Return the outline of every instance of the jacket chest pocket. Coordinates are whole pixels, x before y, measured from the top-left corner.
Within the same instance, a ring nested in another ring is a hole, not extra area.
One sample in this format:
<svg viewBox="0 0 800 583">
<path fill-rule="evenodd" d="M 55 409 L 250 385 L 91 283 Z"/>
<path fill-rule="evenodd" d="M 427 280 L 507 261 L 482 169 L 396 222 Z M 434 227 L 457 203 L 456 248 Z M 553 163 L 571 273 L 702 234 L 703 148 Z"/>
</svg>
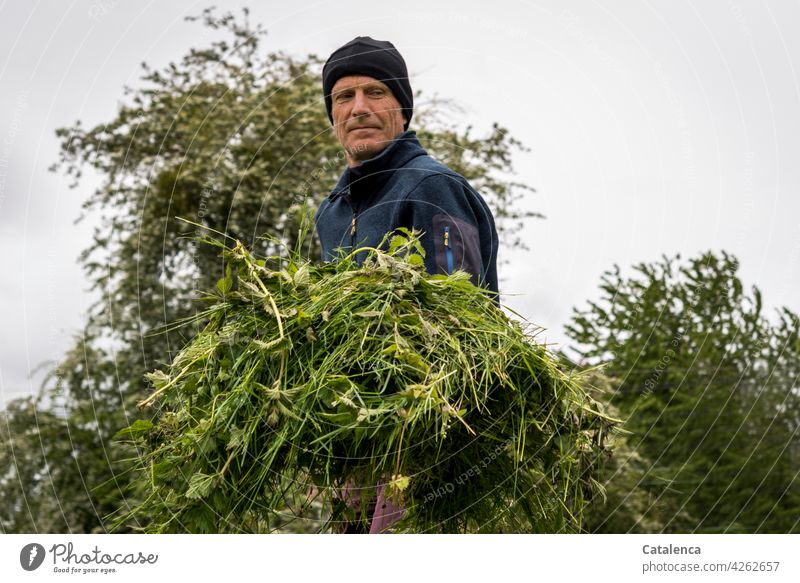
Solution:
<svg viewBox="0 0 800 583">
<path fill-rule="evenodd" d="M 451 275 L 455 270 L 461 270 L 471 274 L 473 284 L 478 285 L 482 275 L 482 267 L 480 241 L 477 226 L 443 213 L 438 213 L 432 217 L 432 221 L 436 269 L 436 273 Z"/>
</svg>

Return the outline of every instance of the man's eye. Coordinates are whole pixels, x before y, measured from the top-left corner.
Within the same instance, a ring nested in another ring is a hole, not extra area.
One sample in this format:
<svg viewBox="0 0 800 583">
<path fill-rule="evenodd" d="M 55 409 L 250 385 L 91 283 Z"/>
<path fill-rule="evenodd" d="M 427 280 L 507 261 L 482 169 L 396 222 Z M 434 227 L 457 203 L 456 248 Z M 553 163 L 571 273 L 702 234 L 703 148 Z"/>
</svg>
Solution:
<svg viewBox="0 0 800 583">
<path fill-rule="evenodd" d="M 374 96 L 381 96 L 384 94 L 383 90 L 379 89 L 375 89 L 371 91 L 370 94 Z"/>
</svg>

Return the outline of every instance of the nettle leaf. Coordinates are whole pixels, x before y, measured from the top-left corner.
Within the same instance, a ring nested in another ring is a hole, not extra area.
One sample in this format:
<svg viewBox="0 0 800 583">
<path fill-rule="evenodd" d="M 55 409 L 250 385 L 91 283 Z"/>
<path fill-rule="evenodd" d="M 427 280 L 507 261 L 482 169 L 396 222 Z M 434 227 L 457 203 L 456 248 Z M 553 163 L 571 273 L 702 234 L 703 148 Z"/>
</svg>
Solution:
<svg viewBox="0 0 800 583">
<path fill-rule="evenodd" d="M 189 486 L 185 494 L 186 498 L 193 499 L 200 499 L 208 496 L 212 489 L 213 488 L 216 476 L 199 473 L 195 473 L 189 481 Z"/>
<path fill-rule="evenodd" d="M 225 277 L 219 280 L 216 285 L 217 289 L 223 294 L 226 294 L 232 290 L 233 286 L 233 278 L 231 272 L 231 268 L 229 264 L 226 268 L 226 273 Z"/>
<path fill-rule="evenodd" d="M 391 238 L 388 252 L 390 255 L 395 253 L 400 247 L 408 242 L 408 238 L 399 235 L 395 235 L 395 236 Z"/>
<path fill-rule="evenodd" d="M 146 374 L 145 376 L 153 385 L 155 389 L 159 389 L 165 385 L 170 381 L 170 377 L 164 371 L 160 370 L 156 370 Z"/>
<path fill-rule="evenodd" d="M 147 435 L 154 427 L 153 423 L 147 420 L 136 420 L 133 424 L 117 432 L 114 436 L 115 439 L 136 439 Z"/>
<path fill-rule="evenodd" d="M 424 259 L 423 255 L 417 254 L 413 254 L 408 257 L 408 262 L 412 265 L 419 267 L 424 267 Z"/>
</svg>

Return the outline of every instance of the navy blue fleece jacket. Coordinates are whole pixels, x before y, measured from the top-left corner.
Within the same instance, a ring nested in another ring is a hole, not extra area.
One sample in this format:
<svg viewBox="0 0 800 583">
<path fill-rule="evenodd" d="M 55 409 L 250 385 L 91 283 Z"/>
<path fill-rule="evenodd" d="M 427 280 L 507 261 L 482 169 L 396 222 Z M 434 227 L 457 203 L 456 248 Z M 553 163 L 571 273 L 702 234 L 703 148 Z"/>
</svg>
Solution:
<svg viewBox="0 0 800 583">
<path fill-rule="evenodd" d="M 425 268 L 431 274 L 447 274 L 459 269 L 472 274 L 472 282 L 498 293 L 497 267 L 498 238 L 492 213 L 481 196 L 469 185 L 465 178 L 430 157 L 420 144 L 414 131 L 405 131 L 378 155 L 355 167 L 348 167 L 329 196 L 323 201 L 316 213 L 315 222 L 324 260 L 336 260 L 336 248 L 348 250 L 361 246 L 378 247 L 385 235 L 399 227 L 414 228 L 424 232 L 420 240 L 426 253 Z"/>
</svg>

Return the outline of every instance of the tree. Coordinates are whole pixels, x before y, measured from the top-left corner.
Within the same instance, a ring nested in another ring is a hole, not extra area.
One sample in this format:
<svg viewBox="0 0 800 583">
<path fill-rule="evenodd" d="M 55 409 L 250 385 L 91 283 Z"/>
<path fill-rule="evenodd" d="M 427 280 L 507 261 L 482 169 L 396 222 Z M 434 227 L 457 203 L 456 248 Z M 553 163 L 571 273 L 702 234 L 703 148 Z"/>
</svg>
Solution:
<svg viewBox="0 0 800 583">
<path fill-rule="evenodd" d="M 148 393 L 144 374 L 171 361 L 175 354 L 198 330 L 180 322 L 198 310 L 198 290 L 212 289 L 226 268 L 209 246 L 196 245 L 192 238 L 206 227 L 229 234 L 263 255 L 273 253 L 258 236 L 273 235 L 291 247 L 301 244 L 311 259 L 320 258 L 315 237 L 297 242 L 301 218 L 314 210 L 337 180 L 345 159 L 329 128 L 321 93 L 320 58 L 297 58 L 281 53 L 261 54 L 262 27 L 250 25 L 246 8 L 241 18 L 209 9 L 193 19 L 220 33 L 222 38 L 201 49 L 192 49 L 179 61 L 158 72 L 143 64 L 142 88 L 126 88 L 127 101 L 110 122 L 85 130 L 80 122 L 56 132 L 63 141 L 59 160 L 52 168 L 74 178 L 75 187 L 87 167 L 102 177 L 102 184 L 84 203 L 84 215 L 102 217 L 91 244 L 79 258 L 101 299 L 90 308 L 83 331 L 36 399 L 12 404 L 3 416 L 9 428 L 0 441 L 0 455 L 12 460 L 23 443 L 36 463 L 23 475 L 15 464 L 0 480 L 0 499 L 13 501 L 0 519 L 3 530 L 76 531 L 106 530 L 105 517 L 128 503 L 124 494 L 129 477 L 121 461 L 137 453 L 114 443 L 111 436 L 137 418 L 136 403 Z M 515 204 L 530 188 L 509 179 L 512 153 L 523 146 L 497 124 L 482 138 L 439 121 L 440 101 L 434 100 L 415 114 L 415 126 L 430 152 L 472 181 L 495 210 L 502 242 L 515 247 L 521 242 L 514 238 L 524 219 L 538 214 L 517 212 Z M 25 507 L 64 508 L 64 520 L 47 523 Z M 35 417 L 48 421 L 34 436 L 23 429 Z"/>
<path fill-rule="evenodd" d="M 652 462 L 643 452 L 632 447 L 629 441 L 629 432 L 619 425 L 611 429 L 607 444 L 608 458 L 603 465 L 596 470 L 596 477 L 604 487 L 604 495 L 594 497 L 584 516 L 583 530 L 592 533 L 621 533 L 633 531 L 641 533 L 660 533 L 668 521 L 684 525 L 691 524 L 691 518 L 675 499 L 662 498 L 657 505 L 652 504 L 655 497 L 643 476 L 647 475 L 647 480 L 657 485 L 664 482 L 667 477 L 659 475 L 659 470 L 652 467 Z M 586 384 L 596 401 L 604 403 L 604 413 L 617 420 L 621 418 L 620 410 L 608 402 L 613 389 L 612 380 L 597 369 L 593 369 L 587 372 Z M 566 355 L 561 354 L 566 363 L 570 362 Z"/>
<path fill-rule="evenodd" d="M 622 505 L 641 488 L 648 492 L 653 504 L 629 530 L 647 530 L 641 523 L 669 508 L 676 510 L 663 524 L 664 532 L 799 532 L 800 484 L 798 477 L 798 376 L 800 361 L 797 315 L 783 307 L 774 322 L 763 316 L 761 294 L 755 286 L 748 295 L 737 275 L 738 263 L 734 256 L 709 252 L 680 264 L 680 257 L 635 266 L 634 275 L 624 278 L 618 266 L 602 275 L 602 298 L 582 311 L 576 309 L 567 330 L 583 365 L 601 363 L 615 390 L 610 401 L 627 420 L 625 428 L 632 432 L 628 442 L 634 453 L 651 463 L 635 484 L 621 482 L 617 497 Z M 607 509 L 597 528 L 613 524 L 618 507 Z"/>
</svg>

